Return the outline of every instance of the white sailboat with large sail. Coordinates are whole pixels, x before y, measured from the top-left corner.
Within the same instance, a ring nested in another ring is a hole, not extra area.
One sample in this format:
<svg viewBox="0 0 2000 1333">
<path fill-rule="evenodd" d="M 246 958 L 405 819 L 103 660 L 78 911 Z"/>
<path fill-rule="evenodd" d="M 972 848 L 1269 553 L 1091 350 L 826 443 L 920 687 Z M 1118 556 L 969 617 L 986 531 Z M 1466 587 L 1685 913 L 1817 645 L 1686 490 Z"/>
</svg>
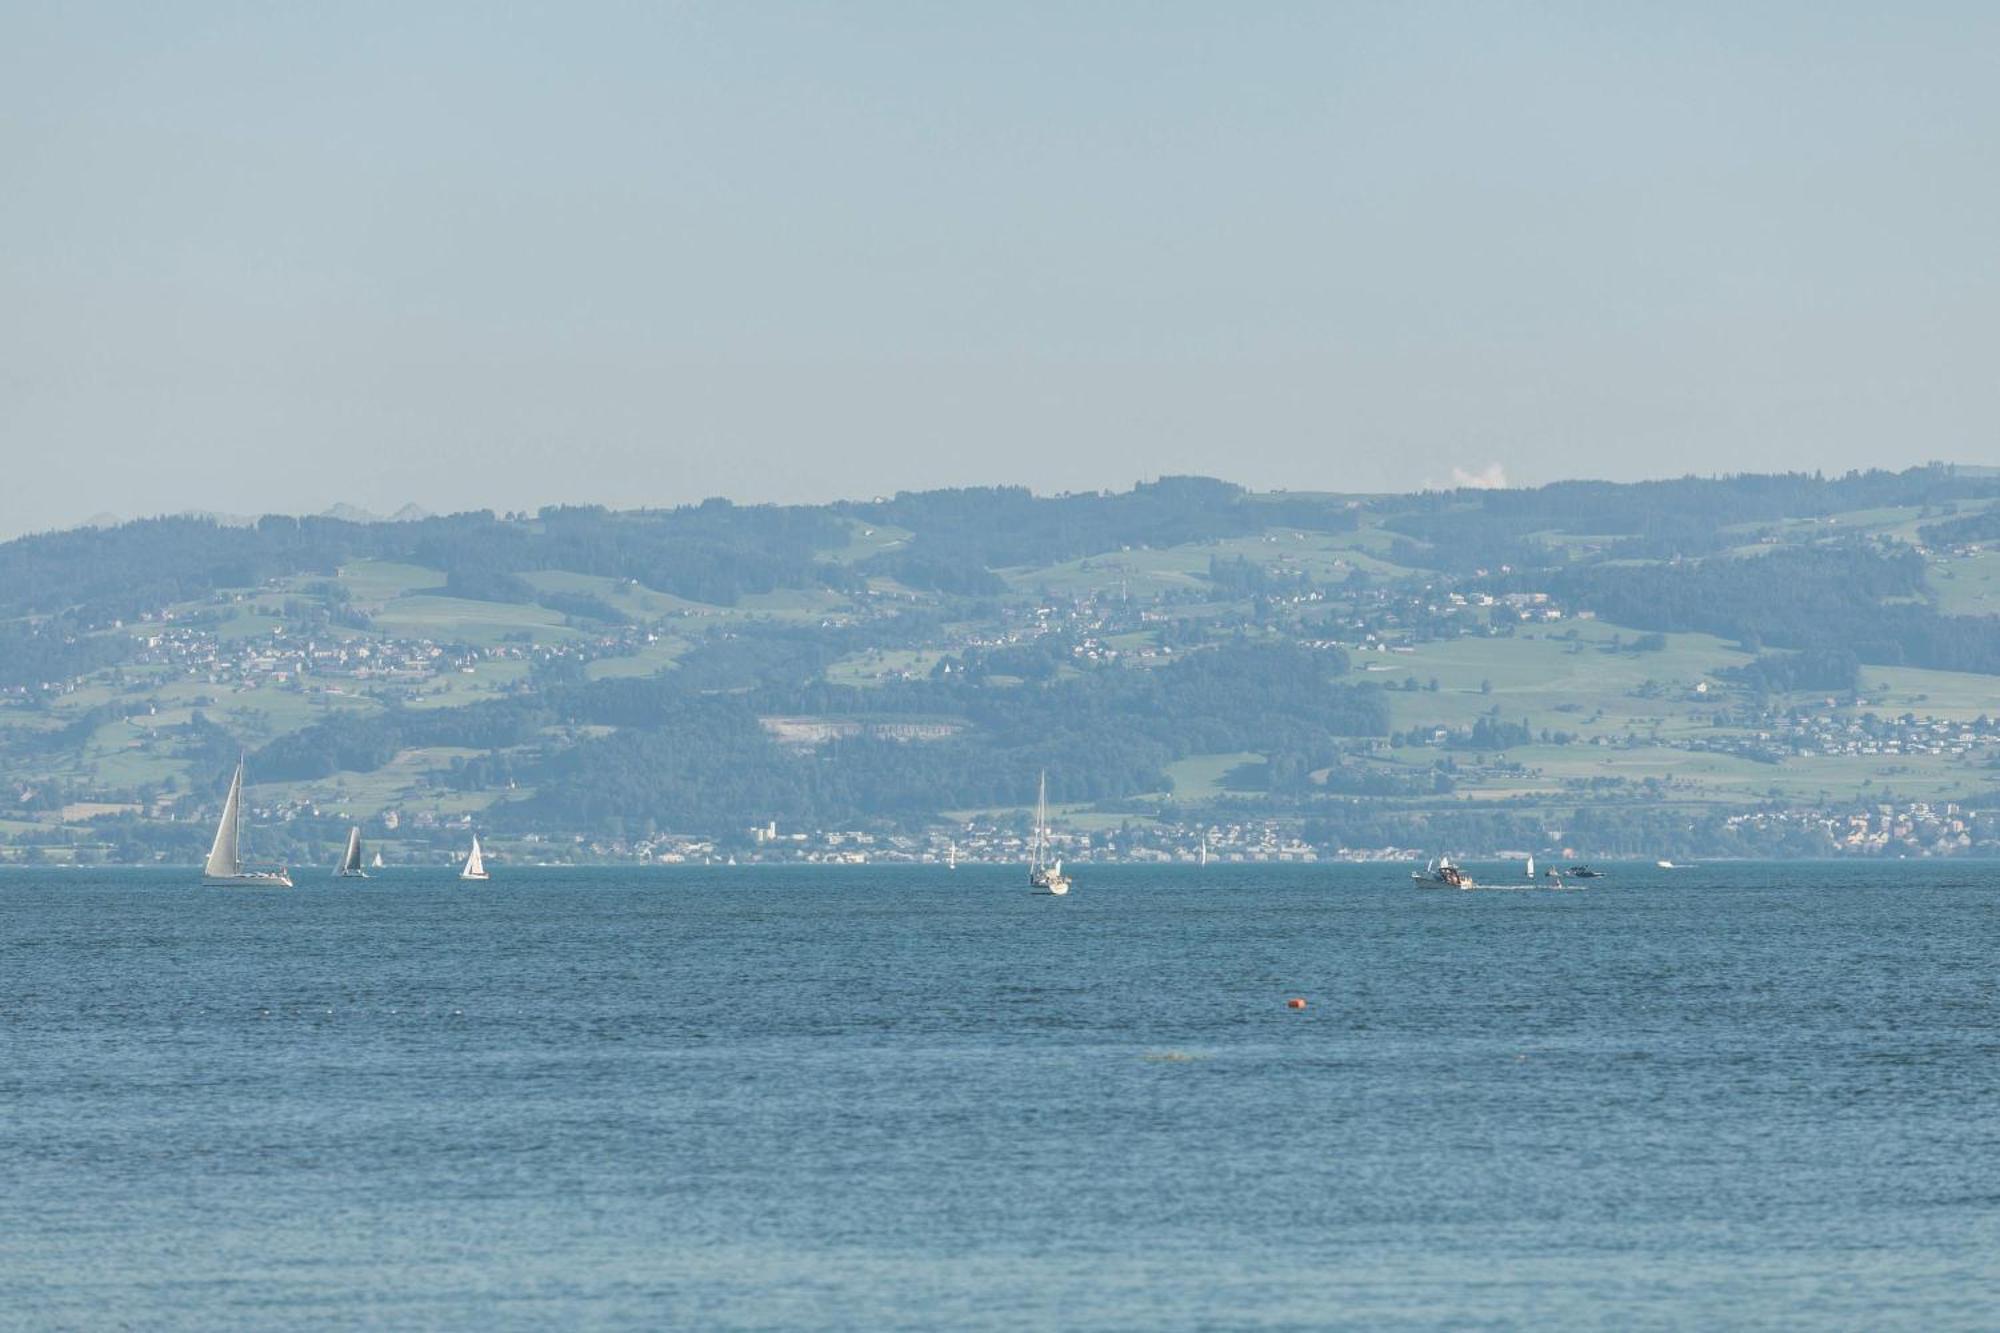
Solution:
<svg viewBox="0 0 2000 1333">
<path fill-rule="evenodd" d="M 473 837 L 470 851 L 461 871 L 460 878 L 466 880 L 484 881 L 490 878 L 485 868 L 479 839 L 475 833 Z"/>
<path fill-rule="evenodd" d="M 207 885 L 258 887 L 292 887 L 287 867 L 254 869 L 245 866 L 240 855 L 240 830 L 244 765 L 240 759 L 234 771 L 214 840 L 203 871 L 202 882 Z"/>
<path fill-rule="evenodd" d="M 1071 886 L 1070 880 L 1063 875 L 1061 859 L 1049 860 L 1049 831 L 1046 794 L 1046 775 L 1044 771 L 1040 778 L 1030 876 L 1031 890 L 1037 894 L 1057 896 L 1067 895 Z"/>
<path fill-rule="evenodd" d="M 380 869 L 384 868 L 384 860 L 381 851 L 378 849 L 374 854 L 370 867 L 372 869 Z"/>
<path fill-rule="evenodd" d="M 368 878 L 363 865 L 360 831 L 359 826 L 352 826 L 350 831 L 343 855 L 335 873 L 336 878 Z"/>
</svg>

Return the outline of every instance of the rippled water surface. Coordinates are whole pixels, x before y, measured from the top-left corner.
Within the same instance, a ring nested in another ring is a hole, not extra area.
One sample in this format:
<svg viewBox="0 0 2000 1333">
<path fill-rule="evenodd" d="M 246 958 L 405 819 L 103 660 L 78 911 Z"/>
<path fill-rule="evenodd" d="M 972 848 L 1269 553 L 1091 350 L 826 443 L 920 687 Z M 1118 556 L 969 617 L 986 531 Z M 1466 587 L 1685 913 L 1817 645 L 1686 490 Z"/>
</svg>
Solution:
<svg viewBox="0 0 2000 1333">
<path fill-rule="evenodd" d="M 1082 868 L 1070 899 L 1031 898 L 1018 870 L 525 870 L 470 888 L 436 871 L 392 870 L 357 886 L 304 876 L 294 891 L 204 889 L 161 871 L 0 872 L 0 1326 L 188 1328 L 987 1327 L 1988 1326 L 2000 1304 L 2000 865 L 1626 867 L 1577 894 L 1416 892 L 1404 868 Z"/>
</svg>

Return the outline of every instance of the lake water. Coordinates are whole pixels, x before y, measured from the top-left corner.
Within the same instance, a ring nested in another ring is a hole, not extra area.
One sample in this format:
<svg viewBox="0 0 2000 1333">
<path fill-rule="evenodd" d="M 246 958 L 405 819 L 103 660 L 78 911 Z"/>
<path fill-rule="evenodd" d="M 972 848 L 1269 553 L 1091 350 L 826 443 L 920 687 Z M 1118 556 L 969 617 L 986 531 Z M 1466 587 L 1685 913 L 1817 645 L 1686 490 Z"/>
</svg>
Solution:
<svg viewBox="0 0 2000 1333">
<path fill-rule="evenodd" d="M 1992 1327 L 2000 1306 L 2000 865 L 1629 867 L 1576 894 L 1417 892 L 1405 868 L 1080 868 L 1070 899 L 1031 898 L 1019 869 L 498 870 L 489 885 L 466 888 L 441 871 L 392 870 L 359 885 L 304 876 L 294 891 L 199 889 L 183 871 L 0 872 L 0 1325 L 33 1328 L 1058 1327 Z"/>
</svg>

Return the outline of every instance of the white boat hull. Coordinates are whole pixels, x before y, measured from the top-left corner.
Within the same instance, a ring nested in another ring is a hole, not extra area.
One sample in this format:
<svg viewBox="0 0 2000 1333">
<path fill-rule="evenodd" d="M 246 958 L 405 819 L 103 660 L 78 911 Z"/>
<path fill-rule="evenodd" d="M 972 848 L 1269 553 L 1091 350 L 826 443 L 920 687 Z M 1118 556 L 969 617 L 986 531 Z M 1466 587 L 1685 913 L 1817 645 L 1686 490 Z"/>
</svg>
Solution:
<svg viewBox="0 0 2000 1333">
<path fill-rule="evenodd" d="M 270 872 L 248 872 L 227 876 L 204 875 L 201 882 L 207 886 L 240 887 L 293 887 L 292 881 L 287 871 Z"/>
</svg>

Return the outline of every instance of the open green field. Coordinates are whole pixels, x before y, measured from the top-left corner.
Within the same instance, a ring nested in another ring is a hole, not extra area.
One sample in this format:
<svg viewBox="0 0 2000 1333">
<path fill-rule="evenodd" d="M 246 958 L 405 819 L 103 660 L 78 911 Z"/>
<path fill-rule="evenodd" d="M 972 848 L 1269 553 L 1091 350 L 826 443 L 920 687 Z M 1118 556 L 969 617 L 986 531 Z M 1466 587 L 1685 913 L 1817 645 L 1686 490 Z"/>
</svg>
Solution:
<svg viewBox="0 0 2000 1333">
<path fill-rule="evenodd" d="M 157 719 L 120 719 L 99 727 L 84 744 L 78 757 L 77 769 L 99 787 L 128 788 L 165 781 L 184 773 L 185 765 L 173 755 L 164 738 L 157 735 L 151 724 Z"/>
<path fill-rule="evenodd" d="M 410 706 L 418 708 L 449 708 L 475 703 L 498 696 L 526 679 L 531 672 L 527 661 L 504 660 L 482 660 L 473 667 L 437 673 L 422 682 L 421 691 L 407 701 Z"/>
<path fill-rule="evenodd" d="M 1973 555 L 1945 558 L 1933 563 L 1927 572 L 1927 582 L 1936 597 L 1939 610 L 1952 615 L 2000 615 L 2000 549 L 1984 549 Z"/>
<path fill-rule="evenodd" d="M 1864 666 L 1861 673 L 1871 707 L 1879 713 L 1898 714 L 1908 712 L 1962 721 L 1982 716 L 2000 716 L 2000 676 L 1940 671 L 1916 668 Z"/>
<path fill-rule="evenodd" d="M 914 535 L 911 531 L 885 524 L 873 525 L 857 520 L 844 520 L 850 529 L 850 538 L 846 546 L 823 553 L 824 558 L 838 563 L 855 564 L 901 547 Z"/>
<path fill-rule="evenodd" d="M 580 633 L 565 626 L 562 614 L 536 604 L 495 603 L 433 595 L 401 596 L 383 606 L 373 617 L 376 629 L 397 637 L 491 645 L 506 641 L 510 635 L 530 634 L 536 642 L 561 642 L 581 637 Z"/>
<path fill-rule="evenodd" d="M 779 589 L 769 593 L 745 595 L 734 608 L 723 608 L 724 612 L 732 611 L 737 614 L 769 618 L 774 620 L 807 622 L 852 611 L 852 606 L 845 597 L 828 589 Z"/>
<path fill-rule="evenodd" d="M 1172 784 L 1172 795 L 1179 801 L 1200 802 L 1216 799 L 1225 793 L 1224 778 L 1232 770 L 1242 765 L 1263 763 L 1264 756 L 1250 752 L 1196 755 L 1170 764 L 1167 771 Z"/>
<path fill-rule="evenodd" d="M 60 724 L 45 713 L 22 704 L 8 703 L 0 705 L 0 731 L 18 730 L 24 734 L 28 732 L 53 730 Z"/>
<path fill-rule="evenodd" d="M 1392 564 L 1369 550 L 1370 540 L 1359 535 L 1288 531 L 1162 548 L 1131 549 L 1045 566 L 1017 568 L 1000 571 L 1016 593 L 1032 593 L 1044 588 L 1060 596 L 1092 593 L 1146 599 L 1160 594 L 1208 591 L 1211 560 L 1243 559 L 1279 573 L 1302 573 L 1319 584 L 1341 583 L 1358 569 L 1374 574 L 1404 575 L 1410 571 Z M 1386 548 L 1388 535 L 1374 544 Z"/>
<path fill-rule="evenodd" d="M 697 611 L 713 611 L 715 607 L 616 578 L 563 571 L 537 571 L 519 576 L 538 592 L 570 593 L 596 596 L 640 623 Z"/>
<path fill-rule="evenodd" d="M 936 651 L 881 649 L 857 653 L 838 660 L 826 668 L 826 678 L 831 683 L 862 687 L 876 687 L 905 674 L 923 678 L 946 654 Z"/>
<path fill-rule="evenodd" d="M 1701 682 L 1714 682 L 1716 669 L 1752 660 L 1726 641 L 1698 633 L 1668 635 L 1665 650 L 1652 652 L 1606 652 L 1615 635 L 1629 643 L 1636 635 L 1598 622 L 1581 622 L 1567 628 L 1526 630 L 1508 638 L 1464 638 L 1412 645 L 1410 652 L 1354 653 L 1354 678 L 1394 684 L 1414 678 L 1422 688 L 1435 677 L 1440 690 L 1389 691 L 1394 728 L 1433 725 L 1467 727 L 1496 706 L 1501 719 L 1585 735 L 1619 735 L 1628 730 L 1679 729 L 1693 726 L 1692 713 L 1704 706 L 1691 696 Z M 1650 681 L 1656 697 L 1639 697 Z M 1576 640 L 1561 637 L 1574 627 Z"/>
<path fill-rule="evenodd" d="M 286 623 L 281 615 L 268 613 L 252 605 L 245 604 L 232 608 L 225 622 L 215 628 L 216 637 L 225 641 L 240 640 L 266 637 L 286 628 Z"/>
<path fill-rule="evenodd" d="M 421 589 L 442 587 L 446 578 L 443 571 L 416 565 L 364 559 L 345 566 L 338 571 L 337 578 L 347 588 L 357 607 L 370 612 L 392 601 Z"/>
<path fill-rule="evenodd" d="M 648 677 L 673 668 L 693 644 L 689 639 L 678 636 L 666 636 L 632 654 L 595 660 L 586 667 L 586 676 L 592 680 L 616 678 Z"/>
<path fill-rule="evenodd" d="M 305 781 L 254 783 L 254 795 L 258 801 L 307 800 L 348 819 L 368 819 L 394 807 L 407 814 L 427 810 L 446 816 L 481 810 L 503 795 L 496 792 L 456 792 L 427 785 L 428 775 L 449 769 L 454 758 L 477 758 L 484 751 L 455 747 L 429 747 L 401 751 L 387 764 L 371 773 L 340 772 L 325 778 Z M 527 793 L 516 791 L 504 794 L 518 797 Z"/>
</svg>

